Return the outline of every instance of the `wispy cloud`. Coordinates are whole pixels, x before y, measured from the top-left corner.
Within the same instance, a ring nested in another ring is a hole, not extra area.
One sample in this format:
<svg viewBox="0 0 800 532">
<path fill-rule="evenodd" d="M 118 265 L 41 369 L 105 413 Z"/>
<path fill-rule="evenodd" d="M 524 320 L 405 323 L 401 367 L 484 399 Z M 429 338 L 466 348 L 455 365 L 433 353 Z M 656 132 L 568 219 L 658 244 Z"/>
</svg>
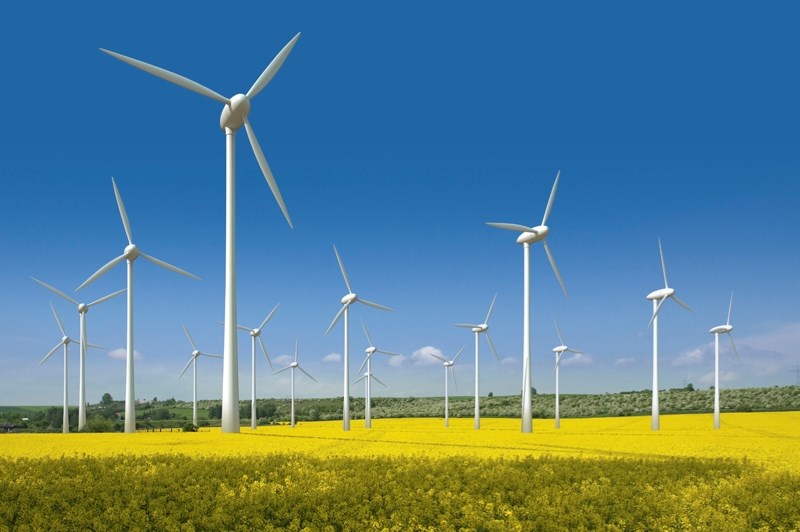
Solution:
<svg viewBox="0 0 800 532">
<path fill-rule="evenodd" d="M 273 366 L 277 366 L 282 367 L 286 366 L 292 363 L 294 359 L 293 356 L 288 355 L 284 354 L 279 356 L 272 359 Z"/>
<path fill-rule="evenodd" d="M 579 353 L 575 353 L 568 358 L 564 359 L 560 362 L 560 366 L 582 365 L 586 365 L 591 364 L 593 360 L 591 356 L 586 354 Z"/>
<path fill-rule="evenodd" d="M 115 360 L 127 360 L 127 348 L 118 348 L 112 350 L 108 352 L 108 357 Z M 138 360 L 142 359 L 142 355 L 138 350 L 134 350 L 134 360 Z"/>
<path fill-rule="evenodd" d="M 405 355 L 400 355 L 398 356 L 393 356 L 388 359 L 388 364 L 392 367 L 399 367 L 403 366 L 408 359 Z"/>
<path fill-rule="evenodd" d="M 516 365 L 518 363 L 518 359 L 514 357 L 504 357 L 501 361 L 501 365 L 508 366 Z"/>
<path fill-rule="evenodd" d="M 636 360 L 635 359 L 634 357 L 623 357 L 615 360 L 614 364 L 617 365 L 630 365 L 634 364 Z"/>
<path fill-rule="evenodd" d="M 425 346 L 413 352 L 410 358 L 412 362 L 413 366 L 430 366 L 438 364 L 441 364 L 441 361 L 435 358 L 432 354 L 447 359 L 448 357 L 444 355 L 441 350 L 432 346 Z"/>
<path fill-rule="evenodd" d="M 678 367 L 694 365 L 701 363 L 705 360 L 707 354 L 710 354 L 713 348 L 712 344 L 706 344 L 688 350 L 683 353 L 673 360 L 671 364 L 675 367 Z"/>
<path fill-rule="evenodd" d="M 342 358 L 340 354 L 338 353 L 331 353 L 322 358 L 322 362 L 329 363 L 337 363 L 341 362 Z"/>
</svg>

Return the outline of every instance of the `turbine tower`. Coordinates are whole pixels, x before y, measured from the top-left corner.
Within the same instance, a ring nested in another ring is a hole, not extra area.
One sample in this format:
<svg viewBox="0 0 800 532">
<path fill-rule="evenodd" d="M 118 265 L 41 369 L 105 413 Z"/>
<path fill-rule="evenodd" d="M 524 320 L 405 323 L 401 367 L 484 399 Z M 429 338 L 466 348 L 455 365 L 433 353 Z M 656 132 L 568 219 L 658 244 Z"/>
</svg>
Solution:
<svg viewBox="0 0 800 532">
<path fill-rule="evenodd" d="M 371 397 L 371 380 L 374 380 L 385 388 L 389 387 L 375 376 L 371 371 L 368 363 L 368 369 L 361 377 L 352 383 L 354 385 L 363 380 L 365 381 L 365 429 L 371 428 L 371 409 L 370 405 Z"/>
<path fill-rule="evenodd" d="M 191 364 L 193 368 L 193 424 L 196 428 L 198 425 L 197 402 L 197 358 L 200 356 L 204 356 L 214 358 L 223 358 L 220 355 L 207 353 L 199 351 L 187 328 L 182 324 L 183 329 L 190 344 L 193 350 L 190 358 L 184 367 L 179 377 L 179 380 L 181 378 Z"/>
<path fill-rule="evenodd" d="M 541 241 L 553 271 L 566 296 L 567 291 L 556 264 L 546 239 L 550 229 L 546 224 L 551 211 L 560 176 L 560 170 L 557 174 L 540 226 L 531 227 L 517 224 L 488 222 L 487 225 L 503 229 L 520 232 L 516 242 L 523 246 L 523 338 L 523 378 L 522 401 L 522 433 L 532 433 L 531 384 L 530 341 L 530 245 L 537 242 Z"/>
<path fill-rule="evenodd" d="M 199 280 L 199 277 L 142 252 L 133 242 L 131 229 L 125 208 L 116 184 L 112 176 L 112 183 L 119 211 L 127 238 L 128 244 L 124 249 L 123 254 L 108 262 L 79 286 L 76 291 L 85 287 L 107 272 L 123 260 L 127 261 L 127 298 L 126 385 L 125 414 L 125 433 L 136 433 L 134 381 L 133 291 L 133 264 L 138 257 L 142 257 L 151 262 L 164 268 L 188 277 Z"/>
<path fill-rule="evenodd" d="M 559 369 L 561 358 L 565 352 L 569 352 L 579 354 L 583 352 L 567 347 L 561 334 L 556 320 L 554 318 L 554 323 L 560 343 L 560 345 L 553 348 L 552 350 L 555 354 L 555 358 L 556 358 L 554 370 L 555 378 L 555 427 L 556 429 L 560 428 L 560 408 L 559 385 Z"/>
<path fill-rule="evenodd" d="M 352 303 L 359 302 L 377 309 L 388 311 L 393 311 L 391 308 L 359 298 L 352 290 L 346 271 L 337 249 L 334 244 L 334 249 L 338 263 L 346 285 L 348 292 L 341 300 L 342 307 L 337 313 L 325 333 L 326 337 L 340 319 L 344 314 L 344 372 L 343 395 L 343 430 L 350 431 L 350 416 L 349 393 L 350 384 L 349 379 L 349 308 Z"/>
<path fill-rule="evenodd" d="M 31 279 L 59 296 L 76 305 L 79 316 L 80 345 L 79 370 L 79 404 L 78 431 L 83 430 L 86 424 L 86 404 L 85 381 L 85 357 L 87 344 L 86 325 L 85 319 L 86 314 L 90 308 L 109 300 L 124 292 L 124 288 L 87 304 L 80 303 L 70 296 L 50 285 L 38 279 L 31 277 Z"/>
<path fill-rule="evenodd" d="M 295 419 L 295 413 L 294 374 L 294 370 L 298 369 L 314 381 L 317 382 L 316 379 L 307 372 L 299 365 L 298 356 L 299 337 L 296 341 L 294 360 L 290 365 L 273 373 L 275 375 L 287 370 L 291 370 L 291 427 L 294 428 L 296 424 Z"/>
<path fill-rule="evenodd" d="M 380 383 L 376 377 L 372 376 L 371 365 L 371 356 L 376 353 L 392 356 L 401 356 L 399 353 L 391 352 L 376 348 L 373 343 L 363 320 L 361 320 L 362 327 L 369 344 L 369 347 L 365 349 L 366 356 L 359 369 L 359 374 L 363 369 L 366 364 L 367 370 L 365 375 L 369 375 Z M 371 428 L 371 385 L 370 381 L 367 377 L 365 387 L 365 428 Z"/>
<path fill-rule="evenodd" d="M 430 352 L 427 354 L 443 362 L 443 364 L 445 371 L 445 411 L 444 426 L 449 428 L 449 404 L 448 381 L 448 368 L 455 386 L 457 387 L 454 371 L 454 365 L 457 359 L 466 347 L 462 346 L 452 360 L 447 359 Z"/>
<path fill-rule="evenodd" d="M 488 322 L 493 310 L 497 295 L 495 294 L 487 314 L 486 318 L 482 324 L 467 324 L 465 323 L 455 324 L 456 327 L 469 328 L 474 333 L 475 355 L 475 386 L 474 409 L 474 429 L 480 429 L 479 392 L 479 335 L 483 332 L 491 349 L 499 364 L 499 356 L 488 333 Z"/>
<path fill-rule="evenodd" d="M 652 325 L 653 331 L 653 378 L 652 401 L 651 430 L 660 430 L 660 424 L 659 397 L 658 378 L 658 315 L 664 302 L 668 299 L 672 299 L 678 304 L 690 311 L 693 310 L 675 295 L 675 290 L 669 286 L 665 261 L 661 242 L 659 237 L 658 241 L 663 275 L 665 285 L 664 288 L 656 290 L 647 295 L 646 299 L 651 300 L 653 305 L 653 314 L 648 325 Z"/>
<path fill-rule="evenodd" d="M 720 414 L 719 387 L 719 338 L 720 334 L 727 334 L 730 340 L 732 347 L 737 359 L 740 360 L 739 354 L 737 350 L 731 333 L 733 329 L 731 322 L 731 318 L 733 298 L 733 293 L 731 293 L 728 315 L 726 324 L 715 327 L 709 330 L 709 333 L 714 334 L 715 340 L 715 364 L 714 387 L 714 429 L 720 429 Z"/>
<path fill-rule="evenodd" d="M 251 339 L 251 366 L 252 370 L 251 381 L 251 429 L 256 431 L 257 427 L 256 389 L 256 339 L 258 339 L 262 351 L 271 370 L 272 365 L 263 341 L 260 335 L 263 329 L 271 319 L 278 308 L 279 304 L 277 304 L 262 322 L 260 326 L 254 329 L 247 328 L 241 325 L 237 325 L 238 329 L 249 332 Z"/>
<path fill-rule="evenodd" d="M 102 49 L 107 54 L 155 76 L 212 99 L 224 105 L 220 118 L 220 126 L 226 136 L 226 217 L 225 292 L 224 345 L 222 408 L 222 432 L 233 433 L 240 431 L 239 420 L 238 352 L 236 330 L 237 319 L 236 310 L 236 274 L 235 205 L 236 187 L 235 164 L 235 133 L 244 125 L 252 149 L 262 172 L 276 200 L 290 227 L 292 223 L 278 187 L 248 120 L 252 99 L 262 91 L 276 74 L 299 38 L 299 32 L 275 57 L 245 94 L 236 94 L 229 99 L 198 83 L 163 69 L 117 53 Z"/>
</svg>

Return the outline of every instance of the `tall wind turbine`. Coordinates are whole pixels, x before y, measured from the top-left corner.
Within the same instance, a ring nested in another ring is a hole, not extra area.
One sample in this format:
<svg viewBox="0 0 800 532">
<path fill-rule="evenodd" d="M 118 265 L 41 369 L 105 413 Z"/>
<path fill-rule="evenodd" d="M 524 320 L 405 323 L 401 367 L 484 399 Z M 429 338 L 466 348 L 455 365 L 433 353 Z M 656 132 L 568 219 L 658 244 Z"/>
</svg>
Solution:
<svg viewBox="0 0 800 532">
<path fill-rule="evenodd" d="M 378 379 L 372 375 L 371 366 L 371 356 L 376 353 L 392 356 L 401 356 L 399 353 L 391 352 L 379 349 L 375 347 L 366 327 L 362 319 L 361 321 L 362 327 L 370 346 L 366 350 L 366 356 L 359 369 L 359 374 L 363 369 L 366 364 L 367 370 L 366 375 L 372 376 L 375 380 L 380 383 Z M 365 428 L 371 428 L 371 383 L 369 378 L 366 378 L 365 385 Z"/>
<path fill-rule="evenodd" d="M 294 370 L 298 369 L 314 381 L 317 382 L 316 379 L 307 372 L 299 365 L 298 356 L 299 337 L 296 341 L 294 360 L 290 365 L 273 373 L 275 375 L 287 370 L 291 370 L 291 427 L 294 428 L 296 424 L 295 421 L 295 405 L 294 382 Z"/>
<path fill-rule="evenodd" d="M 344 314 L 344 372 L 343 395 L 343 430 L 350 431 L 350 416 L 349 393 L 350 384 L 349 379 L 349 309 L 350 305 L 356 302 L 360 302 L 368 306 L 382 310 L 389 311 L 394 309 L 359 298 L 352 290 L 346 271 L 337 249 L 334 244 L 334 249 L 348 292 L 341 300 L 342 307 L 337 313 L 326 331 L 325 336 L 328 334 Z"/>
<path fill-rule="evenodd" d="M 740 358 L 731 333 L 733 329 L 731 322 L 731 318 L 733 298 L 733 293 L 731 293 L 728 315 L 726 324 L 715 327 L 709 330 L 709 333 L 714 334 L 715 338 L 715 365 L 714 388 L 714 429 L 720 429 L 720 403 L 719 399 L 720 395 L 719 387 L 719 338 L 720 334 L 727 334 L 730 340 L 731 344 L 738 361 Z"/>
<path fill-rule="evenodd" d="M 198 426 L 197 403 L 197 358 L 200 356 L 204 356 L 214 358 L 222 358 L 222 356 L 215 354 L 207 353 L 199 351 L 187 328 L 182 324 L 183 329 L 190 344 L 193 350 L 190 358 L 184 367 L 179 377 L 179 380 L 181 378 L 191 364 L 193 368 L 193 424 L 196 428 Z"/>
<path fill-rule="evenodd" d="M 80 346 L 79 371 L 79 407 L 78 430 L 83 430 L 86 424 L 86 405 L 85 382 L 85 357 L 87 345 L 86 324 L 85 320 L 86 314 L 90 308 L 109 300 L 124 292 L 124 288 L 87 304 L 80 303 L 70 296 L 50 285 L 31 276 L 31 279 L 59 296 L 76 305 L 79 316 Z"/>
<path fill-rule="evenodd" d="M 665 285 L 664 288 L 656 290 L 647 295 L 646 299 L 651 300 L 653 305 L 653 314 L 648 325 L 652 325 L 653 331 L 653 378 L 652 401 L 651 430 L 660 430 L 659 392 L 658 383 L 658 315 L 664 302 L 668 299 L 672 299 L 681 306 L 691 311 L 692 309 L 675 295 L 675 290 L 669 286 L 665 261 L 661 242 L 659 237 L 658 241 L 663 275 Z"/>
<path fill-rule="evenodd" d="M 530 245 L 537 242 L 541 241 L 553 271 L 566 296 L 567 291 L 553 257 L 546 239 L 550 229 L 546 224 L 551 211 L 560 176 L 560 170 L 557 174 L 540 226 L 531 227 L 517 224 L 488 222 L 487 225 L 503 229 L 520 232 L 516 242 L 523 246 L 523 293 L 524 297 L 523 312 L 523 376 L 522 399 L 522 433 L 528 433 L 532 432 L 530 337 Z"/>
<path fill-rule="evenodd" d="M 371 381 L 374 380 L 385 388 L 389 387 L 375 376 L 368 367 L 367 371 L 358 379 L 352 383 L 354 385 L 363 380 L 365 383 L 365 429 L 371 428 L 371 407 L 370 403 L 371 399 Z"/>
<path fill-rule="evenodd" d="M 154 257 L 144 253 L 133 243 L 131 228 L 123 202 L 115 181 L 112 176 L 112 183 L 119 211 L 127 238 L 128 244 L 124 249 L 123 254 L 113 259 L 103 266 L 79 286 L 76 291 L 85 287 L 107 272 L 123 260 L 127 261 L 127 298 L 126 385 L 125 414 L 125 433 L 132 433 L 136 431 L 134 382 L 134 347 L 133 324 L 133 263 L 140 256 L 157 265 L 185 276 L 199 280 L 199 277 L 185 271 Z"/>
<path fill-rule="evenodd" d="M 444 426 L 449 428 L 449 404 L 448 381 L 448 369 L 456 388 L 457 386 L 454 371 L 454 365 L 457 359 L 466 347 L 462 346 L 452 360 L 447 359 L 430 352 L 427 354 L 443 362 L 443 364 L 445 371 L 445 413 Z"/>
<path fill-rule="evenodd" d="M 222 432 L 232 433 L 240 431 L 239 422 L 238 351 L 236 331 L 236 274 L 235 205 L 236 188 L 235 165 L 235 136 L 238 129 L 244 125 L 252 149 L 263 174 L 290 227 L 292 223 L 278 187 L 248 120 L 252 98 L 261 92 L 276 74 L 291 51 L 299 37 L 299 32 L 275 57 L 245 94 L 236 94 L 229 99 L 198 83 L 163 69 L 117 53 L 102 49 L 107 54 L 155 76 L 212 99 L 224 105 L 220 118 L 220 126 L 226 137 L 226 234 L 224 347 L 222 407 Z"/>
<path fill-rule="evenodd" d="M 257 328 L 253 329 L 248 328 L 241 325 L 237 325 L 238 329 L 249 332 L 251 339 L 251 366 L 252 370 L 251 381 L 251 429 L 256 431 L 257 427 L 256 387 L 256 340 L 257 338 L 269 366 L 272 370 L 272 365 L 263 341 L 260 335 L 263 329 L 270 320 L 278 308 L 279 304 L 277 304 Z"/>
<path fill-rule="evenodd" d="M 559 369 L 561 358 L 565 352 L 569 352 L 579 354 L 583 352 L 570 348 L 566 346 L 556 321 L 554 318 L 554 323 L 560 343 L 560 345 L 552 349 L 556 358 L 554 370 L 555 378 L 555 427 L 556 429 L 560 428 L 560 408 L 559 385 Z"/>
<path fill-rule="evenodd" d="M 493 310 L 497 295 L 495 294 L 487 314 L 486 318 L 482 324 L 467 324 L 465 323 L 455 324 L 456 327 L 469 328 L 474 333 L 475 355 L 475 386 L 474 409 L 474 427 L 477 431 L 480 427 L 479 394 L 479 335 L 483 332 L 491 349 L 499 363 L 499 356 L 488 333 L 488 322 Z"/>
</svg>

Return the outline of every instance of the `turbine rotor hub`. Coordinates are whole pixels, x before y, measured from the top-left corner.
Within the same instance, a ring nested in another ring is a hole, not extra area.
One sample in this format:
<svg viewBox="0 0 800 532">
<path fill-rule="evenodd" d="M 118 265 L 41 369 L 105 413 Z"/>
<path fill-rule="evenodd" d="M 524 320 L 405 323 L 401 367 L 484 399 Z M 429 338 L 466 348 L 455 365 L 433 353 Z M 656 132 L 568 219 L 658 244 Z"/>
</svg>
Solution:
<svg viewBox="0 0 800 532">
<path fill-rule="evenodd" d="M 365 350 L 367 354 L 367 356 L 371 356 L 377 349 L 377 348 L 371 346 Z"/>
<path fill-rule="evenodd" d="M 71 338 L 67 336 L 63 336 L 62 338 L 62 342 L 65 344 L 68 344 L 72 342 Z"/>
<path fill-rule="evenodd" d="M 255 338 L 259 336 L 260 336 L 261 331 L 257 329 L 254 329 L 249 331 L 249 333 L 251 337 Z"/>
<path fill-rule="evenodd" d="M 479 333 L 483 333 L 487 332 L 489 327 L 488 324 L 481 324 L 477 326 L 472 328 L 472 332 Z"/>
<path fill-rule="evenodd" d="M 77 308 L 78 308 L 78 312 L 82 314 L 85 314 L 89 309 L 88 305 L 84 303 L 80 303 Z"/>
<path fill-rule="evenodd" d="M 520 234 L 516 241 L 519 244 L 531 244 L 544 239 L 549 232 L 548 226 L 544 225 L 533 227 L 531 231 Z"/>
<path fill-rule="evenodd" d="M 568 350 L 568 347 L 564 345 L 560 345 L 562 346 L 558 346 L 552 349 L 553 352 L 559 354 L 564 352 Z"/>
<path fill-rule="evenodd" d="M 290 365 L 291 368 L 295 368 L 299 366 L 300 365 L 296 362 L 292 362 Z"/>
<path fill-rule="evenodd" d="M 346 295 L 341 299 L 341 304 L 346 305 L 348 305 L 356 301 L 357 301 L 357 295 L 354 293 L 350 293 Z"/>
<path fill-rule="evenodd" d="M 725 324 L 727 325 L 723 325 L 715 327 L 709 330 L 709 333 L 714 334 L 730 333 L 733 329 L 733 325 L 729 325 Z"/>
<path fill-rule="evenodd" d="M 224 107 L 220 117 L 220 126 L 222 130 L 229 129 L 236 131 L 243 125 L 245 119 L 249 112 L 250 108 L 250 100 L 242 93 L 234 95 L 230 100 L 230 104 Z"/>
<path fill-rule="evenodd" d="M 200 354 L 199 350 L 193 350 L 192 355 L 195 358 L 199 356 Z"/>
<path fill-rule="evenodd" d="M 130 244 L 124 248 L 124 254 L 127 260 L 132 261 L 136 259 L 140 255 L 140 251 L 135 244 Z"/>
<path fill-rule="evenodd" d="M 646 299 L 651 300 L 659 300 L 665 298 L 670 297 L 675 294 L 675 290 L 667 287 L 668 288 L 663 288 L 652 292 L 646 296 Z"/>
</svg>

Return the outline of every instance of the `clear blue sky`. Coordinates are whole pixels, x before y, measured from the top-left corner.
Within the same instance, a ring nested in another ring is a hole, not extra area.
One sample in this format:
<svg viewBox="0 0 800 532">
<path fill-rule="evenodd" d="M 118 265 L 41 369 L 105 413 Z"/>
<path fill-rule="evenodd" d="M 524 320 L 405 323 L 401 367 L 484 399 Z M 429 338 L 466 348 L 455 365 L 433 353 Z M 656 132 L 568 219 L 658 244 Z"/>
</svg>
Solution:
<svg viewBox="0 0 800 532">
<path fill-rule="evenodd" d="M 186 324 L 203 350 L 222 351 L 224 251 L 224 136 L 218 127 L 220 104 L 127 66 L 97 51 L 105 47 L 177 72 L 228 96 L 246 91 L 281 47 L 299 30 L 302 36 L 278 75 L 254 101 L 250 118 L 296 226 L 290 231 L 266 186 L 243 131 L 237 140 L 239 322 L 256 326 L 277 302 L 282 305 L 263 335 L 274 360 L 291 353 L 299 336 L 302 364 L 320 383 L 298 377 L 298 396 L 341 396 L 341 364 L 322 360 L 342 350 L 342 326 L 322 336 L 346 291 L 331 246 L 336 243 L 358 295 L 396 309 L 392 314 L 356 305 L 350 327 L 354 374 L 366 344 L 357 322 L 363 317 L 379 347 L 406 355 L 394 365 L 379 359 L 373 372 L 390 387 L 379 394 L 405 396 L 442 395 L 442 367 L 413 354 L 428 345 L 450 354 L 467 344 L 456 368 L 460 395 L 473 393 L 472 334 L 450 324 L 482 320 L 495 293 L 499 294 L 489 330 L 504 362 L 499 365 L 481 340 L 482 392 L 508 395 L 519 392 L 522 338 L 522 252 L 512 233 L 485 226 L 489 220 L 538 225 L 557 169 L 563 173 L 551 218 L 549 242 L 571 296 L 565 299 L 538 244 L 532 252 L 533 386 L 552 392 L 552 347 L 559 344 L 551 320 L 558 318 L 567 343 L 587 353 L 582 360 L 565 360 L 561 388 L 564 393 L 619 391 L 651 387 L 651 307 L 645 296 L 662 285 L 657 238 L 663 241 L 671 284 L 694 313 L 669 303 L 660 323 L 662 387 L 709 385 L 713 362 L 711 327 L 724 323 L 730 291 L 735 291 L 734 333 L 742 358 L 738 363 L 723 341 L 723 387 L 793 384 L 800 355 L 798 211 L 800 152 L 797 8 L 789 3 L 737 6 L 606 4 L 467 6 L 462 3 L 242 3 L 232 6 L 145 2 L 122 7 L 99 3 L 6 6 L 0 44 L 4 128 L 0 128 L 0 301 L 0 404 L 61 404 L 61 354 L 39 367 L 35 365 L 61 337 L 47 303 L 54 302 L 71 335 L 78 338 L 78 312 L 28 279 L 32 275 L 70 292 L 127 244 L 110 183 L 116 177 L 140 249 L 204 278 L 197 283 L 140 260 L 136 262 L 136 397 L 191 398 L 191 379 L 176 380 L 191 351 L 179 324 Z M 96 350 L 87 364 L 87 399 L 124 396 L 124 362 Z M 113 350 L 125 346 L 125 303 L 122 297 L 89 311 L 89 340 Z M 125 285 L 124 263 L 77 296 L 89 302 Z M 221 361 L 202 359 L 199 396 L 221 396 Z M 286 397 L 290 388 L 284 374 L 274 378 L 259 358 L 259 396 Z M 250 337 L 240 336 L 241 397 L 249 397 Z M 77 348 L 70 352 L 70 398 L 77 404 Z"/>
</svg>

